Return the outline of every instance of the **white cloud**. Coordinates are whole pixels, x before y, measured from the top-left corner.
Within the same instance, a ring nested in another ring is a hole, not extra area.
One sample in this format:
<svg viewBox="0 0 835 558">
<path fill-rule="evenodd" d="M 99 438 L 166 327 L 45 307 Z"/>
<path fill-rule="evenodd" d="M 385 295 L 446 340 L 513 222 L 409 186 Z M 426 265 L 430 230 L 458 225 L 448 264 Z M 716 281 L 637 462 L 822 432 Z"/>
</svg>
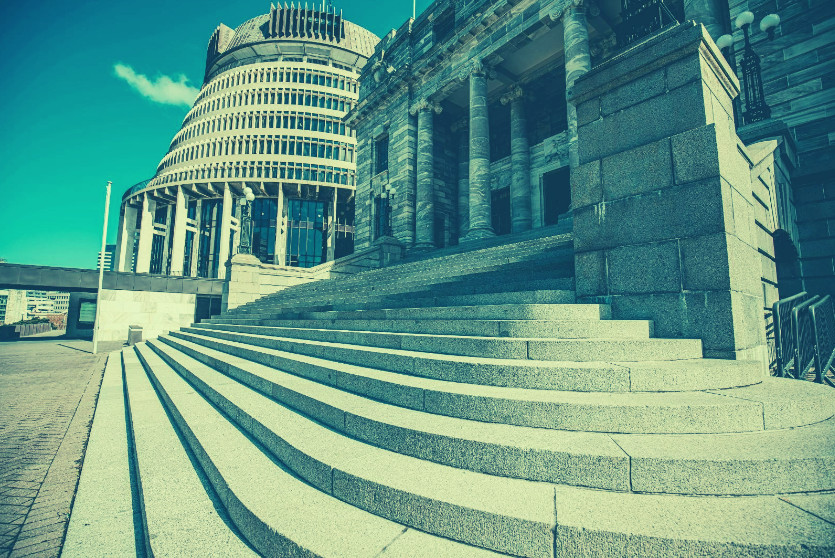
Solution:
<svg viewBox="0 0 835 558">
<path fill-rule="evenodd" d="M 165 75 L 158 76 L 152 81 L 145 75 L 136 73 L 133 68 L 124 64 L 118 63 L 114 65 L 115 75 L 126 82 L 143 96 L 157 103 L 166 104 L 192 106 L 199 90 L 187 84 L 188 80 L 185 75 L 177 76 L 176 81 L 170 77 Z"/>
</svg>

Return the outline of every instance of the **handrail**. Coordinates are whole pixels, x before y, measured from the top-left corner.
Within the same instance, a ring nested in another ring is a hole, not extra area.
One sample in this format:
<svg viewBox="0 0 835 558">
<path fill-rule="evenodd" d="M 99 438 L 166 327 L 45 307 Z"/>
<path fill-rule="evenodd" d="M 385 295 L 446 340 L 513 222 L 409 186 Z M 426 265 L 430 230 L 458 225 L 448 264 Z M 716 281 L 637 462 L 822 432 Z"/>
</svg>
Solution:
<svg viewBox="0 0 835 558">
<path fill-rule="evenodd" d="M 809 306 L 809 314 L 811 318 L 814 339 L 816 348 L 815 355 L 815 381 L 819 383 L 826 383 L 831 386 L 835 387 L 835 383 L 827 374 L 830 369 L 835 373 L 835 305 L 831 296 L 827 295 Z"/>
</svg>

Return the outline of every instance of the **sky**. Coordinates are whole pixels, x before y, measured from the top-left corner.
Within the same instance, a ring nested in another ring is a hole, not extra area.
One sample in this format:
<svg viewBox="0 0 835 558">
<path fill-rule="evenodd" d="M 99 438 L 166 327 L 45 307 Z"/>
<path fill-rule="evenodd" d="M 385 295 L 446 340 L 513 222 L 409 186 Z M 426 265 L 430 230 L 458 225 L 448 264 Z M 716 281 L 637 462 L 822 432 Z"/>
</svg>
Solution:
<svg viewBox="0 0 835 558">
<path fill-rule="evenodd" d="M 100 248 L 107 180 L 113 183 L 109 213 L 107 243 L 115 243 L 121 195 L 129 186 L 151 177 L 202 84 L 207 42 L 219 22 L 233 28 L 256 15 L 269 12 L 269 0 L 191 0 L 161 1 L 92 0 L 72 2 L 49 0 L 38 2 L 0 0 L 0 21 L 5 22 L 0 37 L 0 204 L 0 258 L 13 263 L 94 269 Z M 411 16 L 413 3 L 408 0 L 333 0 L 346 19 L 365 27 L 381 37 Z M 417 14 L 430 5 L 431 0 L 417 0 Z"/>
</svg>

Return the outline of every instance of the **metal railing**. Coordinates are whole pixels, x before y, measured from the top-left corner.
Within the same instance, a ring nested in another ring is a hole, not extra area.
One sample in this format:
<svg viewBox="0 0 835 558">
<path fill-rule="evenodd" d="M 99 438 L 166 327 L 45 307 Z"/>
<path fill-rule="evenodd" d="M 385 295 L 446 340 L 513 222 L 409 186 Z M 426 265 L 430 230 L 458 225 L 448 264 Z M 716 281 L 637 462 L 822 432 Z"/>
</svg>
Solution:
<svg viewBox="0 0 835 558">
<path fill-rule="evenodd" d="M 770 318 L 766 314 L 767 339 L 773 331 L 774 347 L 774 361 L 773 372 L 776 376 L 807 380 L 811 374 L 814 381 L 835 386 L 832 379 L 833 373 L 832 366 L 835 359 L 835 306 L 830 296 L 822 297 L 804 292 L 775 302 Z"/>
<path fill-rule="evenodd" d="M 835 388 L 835 305 L 832 296 L 828 295 L 808 307 L 811 318 L 816 348 L 815 355 L 815 381 L 819 383 L 826 383 Z"/>
</svg>

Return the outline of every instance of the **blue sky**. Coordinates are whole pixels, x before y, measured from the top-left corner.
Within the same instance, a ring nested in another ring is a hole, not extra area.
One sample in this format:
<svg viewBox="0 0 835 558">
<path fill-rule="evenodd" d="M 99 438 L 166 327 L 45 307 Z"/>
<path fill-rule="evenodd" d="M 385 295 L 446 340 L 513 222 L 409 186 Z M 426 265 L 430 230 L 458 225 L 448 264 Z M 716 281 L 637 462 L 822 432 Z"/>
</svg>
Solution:
<svg viewBox="0 0 835 558">
<path fill-rule="evenodd" d="M 106 180 L 113 181 L 108 242 L 115 242 L 121 193 L 135 183 L 151 176 L 187 111 L 186 100 L 202 82 L 207 41 L 219 22 L 234 28 L 249 18 L 269 11 L 270 2 L 261 0 L 142 1 L 104 0 L 73 2 L 50 0 L 36 2 L 0 1 L 0 19 L 5 25 L 0 37 L 0 106 L 4 112 L 0 122 L 0 257 L 14 263 L 93 268 L 100 245 Z M 347 18 L 381 36 L 410 18 L 413 4 L 408 0 L 340 0 L 333 3 Z M 432 2 L 417 0 L 418 14 Z"/>
</svg>

